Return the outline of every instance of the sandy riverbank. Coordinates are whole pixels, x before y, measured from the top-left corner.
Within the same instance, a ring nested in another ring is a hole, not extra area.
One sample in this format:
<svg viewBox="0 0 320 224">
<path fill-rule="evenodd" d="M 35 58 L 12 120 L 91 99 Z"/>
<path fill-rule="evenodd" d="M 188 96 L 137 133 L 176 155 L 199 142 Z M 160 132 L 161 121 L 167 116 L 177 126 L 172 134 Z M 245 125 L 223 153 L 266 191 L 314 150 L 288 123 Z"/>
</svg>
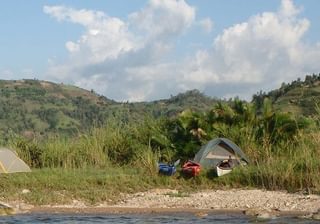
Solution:
<svg viewBox="0 0 320 224">
<path fill-rule="evenodd" d="M 147 192 L 142 192 L 134 194 L 123 195 L 122 199 L 119 203 L 115 204 L 108 202 L 93 206 L 74 200 L 72 204 L 66 205 L 49 205 L 40 207 L 25 204 L 21 202 L 16 202 L 8 203 L 16 212 L 69 212 L 92 213 L 131 213 L 166 212 L 189 212 L 203 214 L 209 213 L 240 212 L 250 215 L 257 215 L 267 213 L 272 215 L 291 214 L 298 214 L 296 215 L 318 213 L 320 210 L 320 195 L 315 195 L 293 194 L 277 191 L 251 190 L 236 189 L 232 190 L 212 190 L 200 191 L 196 193 L 182 193 L 175 190 L 163 189 L 155 189 Z"/>
</svg>

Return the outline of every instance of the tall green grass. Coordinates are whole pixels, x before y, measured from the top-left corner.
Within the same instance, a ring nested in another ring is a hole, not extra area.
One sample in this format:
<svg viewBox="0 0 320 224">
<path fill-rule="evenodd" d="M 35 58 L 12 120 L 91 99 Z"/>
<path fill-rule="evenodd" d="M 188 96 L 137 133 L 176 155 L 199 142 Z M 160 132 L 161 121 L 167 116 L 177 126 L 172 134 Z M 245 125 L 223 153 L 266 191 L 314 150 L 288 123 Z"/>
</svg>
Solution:
<svg viewBox="0 0 320 224">
<path fill-rule="evenodd" d="M 27 140 L 17 136 L 11 139 L 10 144 L 11 148 L 16 149 L 18 153 L 31 167 L 38 168 L 84 168 L 91 167 L 102 168 L 112 166 L 121 166 L 130 164 L 132 165 L 144 167 L 149 170 L 148 172 L 154 172 L 160 153 L 160 146 L 153 142 L 153 136 L 159 136 L 160 129 L 156 127 L 160 124 L 158 121 L 149 119 L 139 122 L 125 122 L 115 119 L 110 119 L 104 127 L 94 127 L 87 133 L 80 134 L 73 138 L 67 138 L 59 136 L 52 136 L 42 141 L 34 140 Z"/>
<path fill-rule="evenodd" d="M 320 169 L 320 154 L 319 141 L 320 133 L 301 134 L 298 140 L 292 144 L 286 144 L 284 149 L 284 145 L 268 146 L 266 150 L 262 145 L 259 151 L 269 151 L 269 153 L 260 153 L 261 158 L 257 157 L 255 151 L 252 152 L 247 149 L 247 154 L 250 159 L 256 157 L 253 164 L 235 169 L 231 174 L 217 180 L 219 184 L 237 187 L 257 187 L 272 190 L 286 190 L 291 192 L 300 191 L 311 193 L 320 193 L 320 179 L 319 175 Z"/>
</svg>

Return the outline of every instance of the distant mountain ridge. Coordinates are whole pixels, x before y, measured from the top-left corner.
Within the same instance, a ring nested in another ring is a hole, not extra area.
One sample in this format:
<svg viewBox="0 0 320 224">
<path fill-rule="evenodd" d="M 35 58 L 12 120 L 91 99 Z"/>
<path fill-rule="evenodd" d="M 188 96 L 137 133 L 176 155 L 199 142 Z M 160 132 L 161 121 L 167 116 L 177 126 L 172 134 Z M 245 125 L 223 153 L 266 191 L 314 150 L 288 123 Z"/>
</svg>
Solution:
<svg viewBox="0 0 320 224">
<path fill-rule="evenodd" d="M 66 135 L 72 135 L 87 130 L 93 126 L 101 125 L 111 116 L 117 116 L 123 119 L 143 119 L 146 115 L 156 117 L 164 116 L 167 117 L 172 117 L 185 110 L 190 109 L 197 112 L 209 111 L 216 103 L 223 100 L 207 96 L 197 90 L 192 90 L 172 96 L 168 99 L 164 99 L 148 102 L 138 102 L 134 103 L 126 102 L 117 102 L 94 92 L 70 85 L 61 84 L 45 81 L 25 79 L 27 80 L 0 80 L 0 134 L 4 138 L 12 132 L 31 137 L 41 135 L 39 136 L 55 133 Z M 287 84 L 283 83 L 280 88 L 271 91 L 267 93 L 261 91 L 253 96 L 253 101 L 258 109 L 262 107 L 264 98 L 269 97 L 272 101 L 273 107 L 278 110 L 299 115 L 311 116 L 317 113 L 316 106 L 318 102 L 320 106 L 320 74 L 314 75 L 307 75 L 304 80 L 298 79 Z"/>
<path fill-rule="evenodd" d="M 45 81 L 25 79 L 27 80 L 0 80 L 0 135 L 5 136 L 12 132 L 22 134 L 26 136 L 45 135 L 49 133 L 69 134 L 74 134 L 88 129 L 94 125 L 99 125 L 104 123 L 108 117 L 116 115 L 123 116 L 141 118 L 146 114 L 150 114 L 155 117 L 164 116 L 173 116 L 182 111 L 188 108 L 195 110 L 202 111 L 207 109 L 214 104 L 217 100 L 206 96 L 197 90 L 188 91 L 171 97 L 170 99 L 159 100 L 150 102 L 132 103 L 120 103 L 97 94 L 93 91 L 90 91 L 73 86 Z"/>
</svg>

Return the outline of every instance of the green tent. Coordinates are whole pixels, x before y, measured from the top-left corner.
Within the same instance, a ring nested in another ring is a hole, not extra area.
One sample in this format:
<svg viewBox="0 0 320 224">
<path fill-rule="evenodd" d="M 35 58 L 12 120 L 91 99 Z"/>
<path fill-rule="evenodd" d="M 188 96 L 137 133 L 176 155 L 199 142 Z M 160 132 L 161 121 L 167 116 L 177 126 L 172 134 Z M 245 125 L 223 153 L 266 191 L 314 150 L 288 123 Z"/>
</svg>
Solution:
<svg viewBox="0 0 320 224">
<path fill-rule="evenodd" d="M 249 161 L 245 155 L 242 151 L 238 146 L 228 139 L 224 138 L 217 138 L 210 141 L 205 145 L 201 147 L 199 151 L 195 156 L 194 161 L 200 163 L 200 165 L 204 168 L 213 168 L 217 166 L 221 161 L 230 159 L 231 157 L 233 165 L 245 164 L 245 165 L 249 163 Z"/>
</svg>

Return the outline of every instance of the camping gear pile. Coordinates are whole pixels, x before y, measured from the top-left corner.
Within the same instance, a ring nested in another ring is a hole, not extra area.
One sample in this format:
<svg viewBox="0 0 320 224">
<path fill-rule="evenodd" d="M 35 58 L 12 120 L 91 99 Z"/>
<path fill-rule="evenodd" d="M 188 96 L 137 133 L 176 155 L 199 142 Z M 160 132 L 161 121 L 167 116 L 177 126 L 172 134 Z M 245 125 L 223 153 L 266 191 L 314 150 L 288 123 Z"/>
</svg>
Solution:
<svg viewBox="0 0 320 224">
<path fill-rule="evenodd" d="M 183 164 L 181 171 L 184 175 L 193 177 L 200 174 L 201 169 L 212 169 L 216 176 L 222 176 L 229 173 L 236 167 L 240 165 L 246 165 L 250 162 L 243 152 L 238 146 L 228 139 L 224 138 L 217 138 L 210 141 L 205 145 L 201 147 L 197 154 L 195 156 L 193 160 L 190 160 Z M 159 163 L 159 173 L 172 176 L 176 171 L 176 163 L 172 165 L 167 164 Z"/>
</svg>

